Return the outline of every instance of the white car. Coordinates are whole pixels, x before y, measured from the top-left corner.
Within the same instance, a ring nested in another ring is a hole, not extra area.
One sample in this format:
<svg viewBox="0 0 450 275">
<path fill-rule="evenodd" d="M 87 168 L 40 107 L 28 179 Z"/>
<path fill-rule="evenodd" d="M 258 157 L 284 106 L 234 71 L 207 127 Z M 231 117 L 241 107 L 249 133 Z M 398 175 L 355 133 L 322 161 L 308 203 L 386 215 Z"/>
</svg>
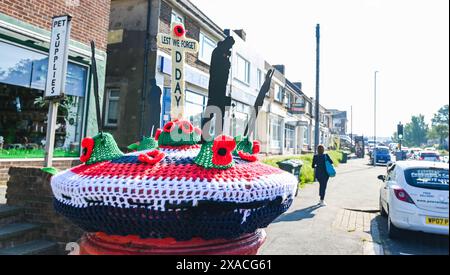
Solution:
<svg viewBox="0 0 450 275">
<path fill-rule="evenodd" d="M 434 151 L 427 151 L 423 150 L 425 151 L 420 151 L 417 156 L 418 160 L 433 161 L 440 161 L 440 157 L 438 152 Z"/>
<path fill-rule="evenodd" d="M 388 166 L 387 171 L 387 175 L 381 175 L 377 177 L 384 182 L 380 190 L 380 209 L 381 215 L 388 218 L 388 227 L 389 237 L 394 238 L 399 237 L 403 229 L 438 234 L 449 235 L 449 165 L 439 162 L 418 161 L 413 160 L 409 161 L 399 161 Z"/>
</svg>

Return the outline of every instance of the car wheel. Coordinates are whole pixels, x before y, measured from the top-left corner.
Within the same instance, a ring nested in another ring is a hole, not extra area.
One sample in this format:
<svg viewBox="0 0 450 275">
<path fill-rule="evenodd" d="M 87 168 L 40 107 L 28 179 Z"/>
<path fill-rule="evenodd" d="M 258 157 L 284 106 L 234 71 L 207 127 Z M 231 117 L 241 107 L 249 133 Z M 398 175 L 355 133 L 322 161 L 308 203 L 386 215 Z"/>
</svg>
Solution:
<svg viewBox="0 0 450 275">
<path fill-rule="evenodd" d="M 389 238 L 394 239 L 395 239 L 399 238 L 401 234 L 401 230 L 392 223 L 390 215 L 388 213 L 388 234 Z"/>
<path fill-rule="evenodd" d="M 380 215 L 383 217 L 387 217 L 388 215 L 384 208 L 383 207 L 381 197 L 381 195 L 379 199 L 379 203 Z"/>
</svg>

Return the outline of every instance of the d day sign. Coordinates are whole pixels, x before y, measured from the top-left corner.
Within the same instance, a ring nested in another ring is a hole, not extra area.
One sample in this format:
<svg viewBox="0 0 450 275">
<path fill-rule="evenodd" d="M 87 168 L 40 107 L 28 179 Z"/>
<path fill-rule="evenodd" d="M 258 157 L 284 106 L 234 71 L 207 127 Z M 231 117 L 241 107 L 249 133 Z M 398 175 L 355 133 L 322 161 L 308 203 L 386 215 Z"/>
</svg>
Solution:
<svg viewBox="0 0 450 275">
<path fill-rule="evenodd" d="M 49 57 L 46 87 L 44 97 L 48 99 L 62 97 L 64 94 L 64 88 L 67 68 L 68 56 L 68 50 L 70 35 L 71 16 L 67 15 L 57 16 L 52 18 L 52 26 L 51 39 L 49 53 Z"/>
</svg>

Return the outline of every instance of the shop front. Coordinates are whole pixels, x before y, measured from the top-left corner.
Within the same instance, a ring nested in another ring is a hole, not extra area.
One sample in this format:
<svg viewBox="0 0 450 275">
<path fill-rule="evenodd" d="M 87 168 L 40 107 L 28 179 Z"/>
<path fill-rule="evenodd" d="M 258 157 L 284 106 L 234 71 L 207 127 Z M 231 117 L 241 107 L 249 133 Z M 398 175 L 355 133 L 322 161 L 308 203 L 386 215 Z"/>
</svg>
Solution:
<svg viewBox="0 0 450 275">
<path fill-rule="evenodd" d="M 3 141 L 0 158 L 42 157 L 46 141 L 48 103 L 43 99 L 48 65 L 48 50 L 42 47 L 33 47 L 34 43 L 24 43 L 18 40 L 16 41 L 0 34 L 0 141 Z M 55 157 L 61 157 L 79 156 L 79 144 L 85 130 L 86 95 L 87 93 L 89 68 L 87 64 L 71 60 L 68 65 L 65 91 L 66 97 L 62 100 L 58 111 L 55 144 Z"/>
</svg>

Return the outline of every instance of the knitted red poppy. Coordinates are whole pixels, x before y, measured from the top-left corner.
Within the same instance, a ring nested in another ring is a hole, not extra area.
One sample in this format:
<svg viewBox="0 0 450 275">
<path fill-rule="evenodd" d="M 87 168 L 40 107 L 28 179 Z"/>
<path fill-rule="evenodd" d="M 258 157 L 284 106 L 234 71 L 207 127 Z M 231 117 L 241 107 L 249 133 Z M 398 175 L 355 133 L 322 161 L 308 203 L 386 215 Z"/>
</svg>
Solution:
<svg viewBox="0 0 450 275">
<path fill-rule="evenodd" d="M 241 159 L 249 162 L 256 162 L 258 160 L 257 156 L 252 154 L 246 153 L 242 151 L 238 151 L 238 154 Z"/>
<path fill-rule="evenodd" d="M 165 156 L 165 154 L 164 153 L 157 150 L 152 150 L 154 151 L 148 152 L 149 153 L 139 155 L 138 159 L 140 162 L 148 164 L 153 165 L 161 161 Z"/>
<path fill-rule="evenodd" d="M 160 135 L 162 132 L 162 130 L 161 129 L 157 129 L 156 134 L 155 132 L 155 137 L 154 137 L 156 141 L 158 140 Z"/>
<path fill-rule="evenodd" d="M 169 122 L 165 125 L 164 126 L 163 130 L 165 131 L 163 132 L 170 133 L 174 128 L 174 122 L 171 121 Z"/>
<path fill-rule="evenodd" d="M 232 153 L 233 151 L 236 147 L 236 142 L 232 137 L 225 135 L 221 135 L 216 138 L 215 137 L 214 143 L 212 149 L 213 154 L 212 161 L 214 165 L 223 166 L 229 165 L 232 161 L 233 160 Z"/>
<path fill-rule="evenodd" d="M 194 128 L 194 127 L 189 121 L 185 120 L 182 120 L 177 122 L 177 126 L 183 131 L 183 133 L 187 134 L 191 134 L 193 132 Z"/>
<path fill-rule="evenodd" d="M 260 142 L 256 140 L 254 140 L 253 143 L 253 150 L 252 148 L 253 154 L 258 154 L 260 151 Z"/>
<path fill-rule="evenodd" d="M 87 137 L 83 139 L 81 144 L 82 150 L 82 154 L 80 157 L 80 161 L 84 163 L 88 161 L 90 158 L 92 154 L 94 146 L 95 143 L 93 138 L 89 137 Z"/>
<path fill-rule="evenodd" d="M 176 36 L 180 37 L 184 36 L 185 32 L 185 30 L 183 26 L 181 25 L 176 25 L 174 28 L 174 32 Z"/>
</svg>

